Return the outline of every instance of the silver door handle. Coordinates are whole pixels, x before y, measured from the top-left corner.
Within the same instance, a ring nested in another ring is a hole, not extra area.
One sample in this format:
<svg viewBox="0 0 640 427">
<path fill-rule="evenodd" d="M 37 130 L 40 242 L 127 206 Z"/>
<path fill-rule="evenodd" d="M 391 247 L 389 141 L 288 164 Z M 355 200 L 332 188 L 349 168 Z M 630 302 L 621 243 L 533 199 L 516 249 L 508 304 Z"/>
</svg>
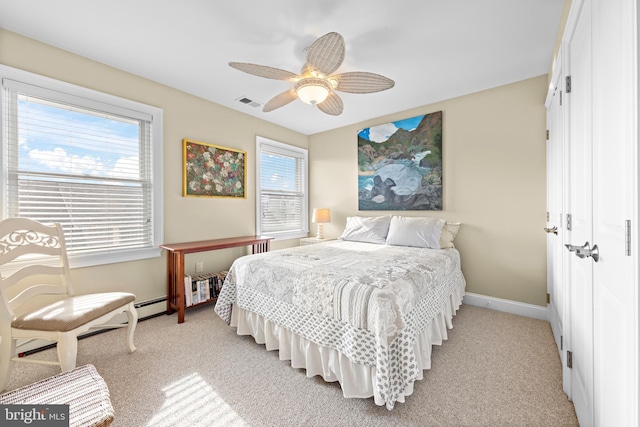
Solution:
<svg viewBox="0 0 640 427">
<path fill-rule="evenodd" d="M 552 233 L 557 236 L 558 232 L 557 226 L 555 226 L 551 228 L 545 227 L 544 226 L 544 231 L 547 233 Z"/>
<path fill-rule="evenodd" d="M 589 243 L 587 242 L 582 246 L 571 245 L 569 244 L 565 244 L 565 247 L 571 252 L 578 252 L 579 250 L 583 250 L 589 247 Z"/>
<path fill-rule="evenodd" d="M 595 263 L 599 261 L 599 249 L 597 245 L 597 244 L 592 247 L 583 251 L 584 255 L 584 257 L 589 257 L 590 255 L 593 259 Z M 579 253 L 578 256 L 580 256 Z"/>
<path fill-rule="evenodd" d="M 583 258 L 592 257 L 595 262 L 599 262 L 599 249 L 597 245 L 590 247 L 588 240 L 584 245 L 580 246 L 571 245 L 567 244 L 565 245 L 569 251 L 574 252 L 579 258 Z"/>
</svg>

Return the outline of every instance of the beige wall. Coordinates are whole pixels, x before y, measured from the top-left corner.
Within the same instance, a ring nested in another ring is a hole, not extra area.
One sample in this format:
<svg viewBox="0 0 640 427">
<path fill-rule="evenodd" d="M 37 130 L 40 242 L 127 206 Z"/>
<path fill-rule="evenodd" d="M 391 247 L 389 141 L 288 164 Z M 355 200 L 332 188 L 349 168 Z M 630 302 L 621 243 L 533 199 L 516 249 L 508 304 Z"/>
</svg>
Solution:
<svg viewBox="0 0 640 427">
<path fill-rule="evenodd" d="M 332 212 L 332 223 L 325 225 L 325 237 L 340 236 L 347 216 L 356 215 L 374 216 L 389 213 L 417 216 L 440 217 L 464 223 L 455 242 L 461 253 L 468 292 L 546 306 L 546 239 L 543 230 L 546 218 L 545 101 L 547 79 L 545 75 L 536 78 L 402 112 L 311 136 L 309 144 L 310 160 L 310 207 L 330 207 Z M 358 211 L 357 188 L 357 131 L 363 128 L 441 110 L 443 111 L 443 145 L 444 207 L 442 212 L 428 211 Z"/>
<path fill-rule="evenodd" d="M 431 215 L 464 222 L 456 243 L 463 256 L 463 268 L 470 292 L 545 306 L 546 283 L 545 238 L 541 228 L 545 226 L 545 120 L 544 99 L 547 81 L 545 76 L 395 114 L 309 137 L 96 62 L 0 29 L 0 63 L 162 108 L 164 112 L 164 242 L 173 242 L 255 234 L 255 136 L 259 135 L 310 149 L 310 207 L 331 207 L 333 222 L 324 228 L 328 236 L 339 236 L 348 215 L 377 215 L 385 212 L 359 212 L 357 203 L 356 160 L 356 131 L 362 128 L 440 110 L 444 111 L 444 210 L 440 212 L 403 212 L 408 215 Z M 248 151 L 247 199 L 243 200 L 187 198 L 181 197 L 181 138 L 188 138 Z M 135 293 L 139 302 L 165 295 L 166 260 L 164 256 L 156 259 L 73 270 L 79 292 L 107 289 L 129 290 Z M 206 271 L 227 267 L 238 252 L 232 249 L 187 257 L 186 268 L 192 271 L 196 261 L 204 260 Z M 295 245 L 296 240 L 274 243 L 275 249 Z M 141 314 L 163 310 L 159 303 Z"/>
<path fill-rule="evenodd" d="M 158 107 L 164 110 L 164 183 L 164 243 L 229 237 L 255 234 L 255 136 L 258 135 L 307 148 L 308 136 L 269 123 L 148 80 L 10 32 L 0 29 L 0 64 L 13 67 Z M 248 155 L 247 180 L 247 198 L 241 200 L 204 198 L 182 198 L 182 160 L 181 142 L 183 137 L 247 151 Z M 136 294 L 138 302 L 166 295 L 166 254 L 161 258 L 73 270 L 77 291 L 81 293 L 104 289 L 127 290 Z M 194 270 L 196 260 L 204 260 L 205 271 L 227 268 L 234 257 L 245 252 L 242 248 L 188 256 L 185 262 L 187 269 Z M 297 244 L 297 240 L 274 243 L 275 248 Z M 162 310 L 162 304 L 149 309 L 155 311 Z"/>
</svg>

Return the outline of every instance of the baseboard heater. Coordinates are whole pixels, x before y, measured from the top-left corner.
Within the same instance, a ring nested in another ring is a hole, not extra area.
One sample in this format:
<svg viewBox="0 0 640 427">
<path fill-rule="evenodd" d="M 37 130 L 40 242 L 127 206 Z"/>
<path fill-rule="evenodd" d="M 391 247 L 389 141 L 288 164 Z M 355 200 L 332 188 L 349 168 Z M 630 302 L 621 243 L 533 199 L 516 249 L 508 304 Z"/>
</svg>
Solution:
<svg viewBox="0 0 640 427">
<path fill-rule="evenodd" d="M 134 304 L 135 308 L 137 309 L 162 302 L 166 302 L 167 298 L 166 296 L 144 301 Z M 57 344 L 53 343 L 44 346 L 29 350 L 19 353 L 19 357 L 22 357 L 37 353 L 48 349 L 55 348 Z M 93 336 L 94 336 L 111 330 L 115 328 L 105 328 L 89 332 L 84 334 L 78 337 L 78 340 Z M 159 312 L 154 314 L 139 318 L 138 322 L 144 321 L 153 318 L 161 316 L 166 314 L 166 312 Z"/>
<path fill-rule="evenodd" d="M 155 299 L 144 301 L 134 304 L 136 309 L 162 302 L 164 302 L 167 300 L 166 296 L 162 297 L 159 297 Z M 145 320 L 149 318 L 156 317 L 160 314 L 166 314 L 164 313 L 158 313 L 155 315 L 147 316 L 138 320 Z"/>
</svg>

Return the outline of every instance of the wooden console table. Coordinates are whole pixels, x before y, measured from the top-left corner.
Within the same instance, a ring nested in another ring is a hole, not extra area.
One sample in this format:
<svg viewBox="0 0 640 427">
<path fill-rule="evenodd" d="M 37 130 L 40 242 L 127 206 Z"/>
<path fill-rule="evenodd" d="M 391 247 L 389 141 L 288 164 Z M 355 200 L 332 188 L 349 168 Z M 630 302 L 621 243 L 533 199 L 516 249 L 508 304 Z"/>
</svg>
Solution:
<svg viewBox="0 0 640 427">
<path fill-rule="evenodd" d="M 272 237 L 258 236 L 243 236 L 245 237 L 229 238 L 161 245 L 159 247 L 168 251 L 167 262 L 167 315 L 178 312 L 178 323 L 184 323 L 185 300 L 184 281 L 184 255 L 186 254 L 252 245 L 252 254 L 265 252 L 269 252 Z M 215 299 L 206 302 L 214 302 Z M 195 306 L 200 304 L 196 304 L 189 307 Z"/>
</svg>

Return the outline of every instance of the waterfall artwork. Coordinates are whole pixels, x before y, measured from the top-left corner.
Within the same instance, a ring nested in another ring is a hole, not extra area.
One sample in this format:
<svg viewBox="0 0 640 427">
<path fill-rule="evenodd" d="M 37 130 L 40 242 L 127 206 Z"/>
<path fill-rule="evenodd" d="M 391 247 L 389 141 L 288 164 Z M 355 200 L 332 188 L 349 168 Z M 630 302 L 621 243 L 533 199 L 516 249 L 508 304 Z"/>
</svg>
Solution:
<svg viewBox="0 0 640 427">
<path fill-rule="evenodd" d="M 442 111 L 422 115 L 364 129 L 358 132 L 358 190 L 359 210 L 442 210 Z"/>
</svg>

